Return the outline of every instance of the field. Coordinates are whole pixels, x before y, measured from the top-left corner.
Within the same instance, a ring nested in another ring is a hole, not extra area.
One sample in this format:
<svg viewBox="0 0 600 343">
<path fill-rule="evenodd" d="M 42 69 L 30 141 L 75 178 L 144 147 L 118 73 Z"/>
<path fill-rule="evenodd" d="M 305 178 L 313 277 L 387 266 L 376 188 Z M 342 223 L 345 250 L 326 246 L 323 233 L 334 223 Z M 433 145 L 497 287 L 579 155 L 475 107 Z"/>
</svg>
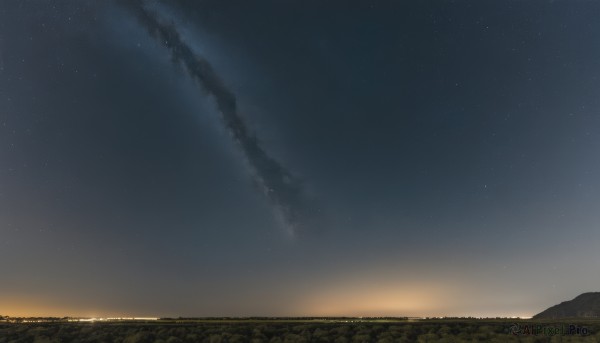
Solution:
<svg viewBox="0 0 600 343">
<path fill-rule="evenodd" d="M 0 323 L 0 343 L 11 342 L 119 342 L 126 343 L 157 342 L 161 343 L 196 342 L 224 343 L 229 342 L 269 342 L 273 343 L 294 342 L 459 342 L 600 342 L 600 320 L 580 320 L 549 321 L 513 319 L 371 319 L 346 318 L 329 319 L 312 319 L 162 319 L 154 321 L 121 321 L 69 322 L 62 320 L 31 322 L 10 322 Z"/>
</svg>

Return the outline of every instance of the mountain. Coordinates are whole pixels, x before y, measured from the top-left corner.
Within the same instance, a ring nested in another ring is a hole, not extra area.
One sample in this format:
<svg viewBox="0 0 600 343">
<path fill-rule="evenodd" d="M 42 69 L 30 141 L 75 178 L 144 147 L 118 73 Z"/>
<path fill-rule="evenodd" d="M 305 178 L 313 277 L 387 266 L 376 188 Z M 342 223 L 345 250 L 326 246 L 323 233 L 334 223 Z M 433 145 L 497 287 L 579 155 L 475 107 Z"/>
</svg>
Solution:
<svg viewBox="0 0 600 343">
<path fill-rule="evenodd" d="M 572 300 L 563 302 L 557 305 L 555 305 L 533 316 L 534 319 L 558 319 L 565 318 L 588 317 L 600 317 L 600 292 L 590 292 L 588 293 L 583 293 Z"/>
</svg>

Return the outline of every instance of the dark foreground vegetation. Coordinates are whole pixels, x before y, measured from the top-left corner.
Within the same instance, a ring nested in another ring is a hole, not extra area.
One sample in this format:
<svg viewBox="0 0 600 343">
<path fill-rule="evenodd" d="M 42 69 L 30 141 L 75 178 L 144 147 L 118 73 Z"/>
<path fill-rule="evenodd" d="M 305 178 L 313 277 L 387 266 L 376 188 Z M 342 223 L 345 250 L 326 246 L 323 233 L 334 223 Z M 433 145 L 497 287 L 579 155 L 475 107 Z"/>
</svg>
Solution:
<svg viewBox="0 0 600 343">
<path fill-rule="evenodd" d="M 33 342 L 37 343 L 64 342 L 114 342 L 131 343 L 154 342 L 170 343 L 185 342 L 208 342 L 212 343 L 239 342 L 268 342 L 273 343 L 296 342 L 472 342 L 600 342 L 600 320 L 566 320 L 561 322 L 501 319 L 431 319 L 427 320 L 328 321 L 324 320 L 289 321 L 281 320 L 216 320 L 192 321 L 162 320 L 154 322 L 104 322 L 82 323 L 58 322 L 34 323 L 0 323 L 0 343 L 11 342 Z"/>
</svg>

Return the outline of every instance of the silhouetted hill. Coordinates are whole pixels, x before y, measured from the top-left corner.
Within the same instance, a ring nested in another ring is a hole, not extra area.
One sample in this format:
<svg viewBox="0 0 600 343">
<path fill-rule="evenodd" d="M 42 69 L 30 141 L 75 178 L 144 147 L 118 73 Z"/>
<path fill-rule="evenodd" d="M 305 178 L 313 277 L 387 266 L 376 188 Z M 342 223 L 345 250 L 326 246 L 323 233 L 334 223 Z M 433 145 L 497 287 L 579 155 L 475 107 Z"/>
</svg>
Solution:
<svg viewBox="0 0 600 343">
<path fill-rule="evenodd" d="M 534 319 L 556 319 L 565 318 L 588 317 L 600 317 L 600 292 L 590 292 L 588 293 L 583 293 L 572 300 L 563 302 L 557 305 L 555 305 L 533 316 Z"/>
</svg>

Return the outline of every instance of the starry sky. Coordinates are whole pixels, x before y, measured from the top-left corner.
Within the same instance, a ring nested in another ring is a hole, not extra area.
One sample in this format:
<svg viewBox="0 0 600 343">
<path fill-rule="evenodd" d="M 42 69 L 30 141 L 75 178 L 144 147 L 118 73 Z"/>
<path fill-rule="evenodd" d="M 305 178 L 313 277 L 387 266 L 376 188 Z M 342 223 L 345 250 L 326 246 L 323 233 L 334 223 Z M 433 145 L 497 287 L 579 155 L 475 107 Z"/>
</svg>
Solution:
<svg viewBox="0 0 600 343">
<path fill-rule="evenodd" d="M 530 316 L 554 304 L 597 289 L 600 282 L 600 26 L 600 2 L 587 1 L 406 1 L 186 0 L 0 1 L 0 315 L 108 316 Z"/>
</svg>

